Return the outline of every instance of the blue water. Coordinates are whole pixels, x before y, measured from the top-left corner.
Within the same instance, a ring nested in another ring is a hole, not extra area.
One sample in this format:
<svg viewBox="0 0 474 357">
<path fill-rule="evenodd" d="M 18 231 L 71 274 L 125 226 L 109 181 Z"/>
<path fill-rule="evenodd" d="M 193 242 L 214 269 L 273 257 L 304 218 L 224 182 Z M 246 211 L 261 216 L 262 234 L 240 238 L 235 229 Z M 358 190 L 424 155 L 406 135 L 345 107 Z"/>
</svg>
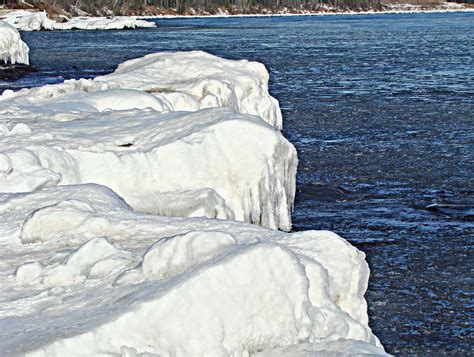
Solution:
<svg viewBox="0 0 474 357">
<path fill-rule="evenodd" d="M 271 93 L 280 100 L 285 120 L 285 134 L 299 150 L 298 194 L 293 219 L 295 229 L 329 229 L 338 233 L 366 252 L 372 273 L 368 294 L 370 324 L 389 352 L 399 354 L 424 353 L 428 355 L 447 353 L 473 355 L 473 328 L 474 147 L 474 14 L 423 14 L 271 18 L 196 19 L 158 20 L 158 29 L 100 32 L 46 32 L 24 33 L 23 37 L 30 47 L 32 63 L 41 70 L 15 82 L 0 82 L 0 88 L 21 88 L 59 82 L 68 78 L 90 77 L 111 72 L 119 62 L 153 52 L 200 49 L 228 58 L 257 60 L 266 64 L 271 74 Z"/>
</svg>

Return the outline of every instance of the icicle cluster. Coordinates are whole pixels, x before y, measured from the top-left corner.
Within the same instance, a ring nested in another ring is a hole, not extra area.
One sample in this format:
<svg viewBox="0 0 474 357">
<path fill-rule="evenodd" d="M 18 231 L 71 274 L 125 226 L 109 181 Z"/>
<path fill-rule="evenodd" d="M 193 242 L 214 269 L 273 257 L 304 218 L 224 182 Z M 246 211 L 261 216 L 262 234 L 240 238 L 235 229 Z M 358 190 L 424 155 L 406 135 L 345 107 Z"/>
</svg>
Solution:
<svg viewBox="0 0 474 357">
<path fill-rule="evenodd" d="M 25 64 L 29 64 L 29 49 L 27 45 L 21 39 L 19 32 L 15 28 L 8 24 L 0 20 L 0 62 L 2 59 L 5 64 L 8 63 L 14 64 L 18 63 Z"/>
</svg>

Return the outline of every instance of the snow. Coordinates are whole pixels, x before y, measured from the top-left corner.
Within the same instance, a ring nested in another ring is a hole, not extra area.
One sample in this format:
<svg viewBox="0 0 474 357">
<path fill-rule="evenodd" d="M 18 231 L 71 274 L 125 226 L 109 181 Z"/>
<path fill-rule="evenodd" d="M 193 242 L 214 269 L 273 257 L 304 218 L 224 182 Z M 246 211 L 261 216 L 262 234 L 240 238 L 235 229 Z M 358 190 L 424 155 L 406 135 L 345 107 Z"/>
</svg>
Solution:
<svg viewBox="0 0 474 357">
<path fill-rule="evenodd" d="M 0 97 L 0 124 L 3 128 L 1 162 L 5 168 L 0 179 L 0 192 L 28 192 L 51 186 L 84 183 L 99 183 L 112 188 L 137 210 L 157 214 L 233 219 L 285 230 L 291 230 L 291 213 L 294 196 L 297 158 L 295 149 L 273 125 L 281 126 L 281 113 L 277 101 L 268 94 L 268 73 L 263 65 L 254 62 L 226 60 L 201 52 L 155 54 L 124 63 L 112 74 L 92 80 L 67 81 L 61 84 L 10 93 Z M 200 102 L 211 95 L 216 98 L 218 107 L 186 112 L 180 102 Z M 197 77 L 193 80 L 190 75 L 178 74 L 191 71 Z"/>
<path fill-rule="evenodd" d="M 281 115 L 277 101 L 268 94 L 268 74 L 263 66 L 254 62 L 225 60 L 200 52 L 154 54 L 122 64 L 114 73 L 91 80 L 75 80 L 17 92 L 5 91 L 0 99 L 0 277 L 0 355 L 59 356 L 110 355 L 133 356 L 247 356 L 260 352 L 301 355 L 317 351 L 346 351 L 384 355 L 383 348 L 368 326 L 367 305 L 364 298 L 369 276 L 365 255 L 336 234 L 325 231 L 284 233 L 290 230 L 297 161 L 296 149 L 281 134 Z"/>
<path fill-rule="evenodd" d="M 25 64 L 29 64 L 29 49 L 27 45 L 22 41 L 19 32 L 15 28 L 4 22 L 0 20 L 0 61 L 3 61 L 6 65 L 6 63 L 17 64 L 15 63 Z"/>
<path fill-rule="evenodd" d="M 328 342 L 321 342 L 314 344 L 305 343 L 296 345 L 282 347 L 254 354 L 257 357 L 292 357 L 296 356 L 303 357 L 312 357 L 316 356 L 321 357 L 362 357 L 389 356 L 388 354 L 369 343 L 355 340 L 347 340 L 342 339 Z"/>
<path fill-rule="evenodd" d="M 200 109 L 212 107 L 227 107 L 237 112 L 256 115 L 262 118 L 277 129 L 282 129 L 282 117 L 278 101 L 268 93 L 268 86 L 269 76 L 265 66 L 259 63 L 245 60 L 236 61 L 223 59 L 200 51 L 171 53 L 158 53 L 152 54 L 120 64 L 114 73 L 103 77 L 96 78 L 95 82 L 106 84 L 110 87 L 115 88 L 127 87 L 146 91 L 150 93 L 159 94 L 169 101 L 175 110 L 187 110 L 195 106 Z"/>
<path fill-rule="evenodd" d="M 383 354 L 380 344 L 367 325 L 367 313 L 361 316 L 360 305 L 368 277 L 368 268 L 363 254 L 333 233 L 322 231 L 289 234 L 233 221 L 157 216 L 135 212 L 114 192 L 104 186 L 88 185 L 53 187 L 30 193 L 0 195 L 0 256 L 2 263 L 0 302 L 0 355 L 25 354 L 36 356 L 65 356 L 153 352 L 157 355 L 247 355 L 258 351 L 302 343 L 319 345 L 324 342 L 353 339 L 373 345 L 372 350 Z M 41 227 L 40 238 L 23 240 L 23 233 L 35 231 Z M 352 269 L 343 272 L 336 262 L 350 262 Z M 40 219 L 32 231 L 31 221 L 39 214 Z M 75 223 L 73 210 L 80 212 Z M 347 297 L 345 305 L 341 306 L 342 296 Z"/>
<path fill-rule="evenodd" d="M 48 103 L 48 109 L 65 111 L 64 104 L 72 105 L 69 111 L 80 110 L 86 104 L 91 106 L 90 110 L 102 111 L 108 108 L 116 110 L 149 107 L 159 110 L 190 111 L 215 107 L 227 107 L 236 112 L 258 116 L 277 129 L 282 129 L 282 116 L 278 101 L 269 94 L 268 89 L 269 74 L 264 65 L 254 61 L 224 59 L 201 51 L 192 51 L 188 52 L 168 52 L 156 53 L 121 63 L 113 73 L 90 80 L 69 80 L 57 85 L 49 85 L 36 89 L 21 91 L 17 95 L 6 91 L 0 100 L 20 95 L 28 96 L 24 101 Z M 123 92 L 104 92 L 107 90 L 128 90 Z M 90 93 L 101 91 L 96 97 Z M 55 102 L 48 102 L 54 97 Z M 55 114 L 50 111 L 48 115 Z"/>
<path fill-rule="evenodd" d="M 66 22 L 60 23 L 48 18 L 46 12 L 31 12 L 23 10 L 7 13 L 2 20 L 21 31 L 57 30 L 113 30 L 156 27 L 156 25 L 152 22 L 138 19 L 134 17 L 126 17 L 122 16 L 114 17 L 75 17 L 70 19 Z"/>
</svg>

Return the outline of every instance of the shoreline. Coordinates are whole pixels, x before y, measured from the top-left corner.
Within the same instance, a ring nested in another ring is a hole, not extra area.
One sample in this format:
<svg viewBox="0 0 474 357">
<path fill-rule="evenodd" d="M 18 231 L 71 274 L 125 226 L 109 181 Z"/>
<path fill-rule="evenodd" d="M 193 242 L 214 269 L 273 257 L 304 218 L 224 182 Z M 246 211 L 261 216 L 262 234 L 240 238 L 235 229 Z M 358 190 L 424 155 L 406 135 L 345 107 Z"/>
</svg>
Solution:
<svg viewBox="0 0 474 357">
<path fill-rule="evenodd" d="M 397 14 L 418 14 L 441 13 L 469 13 L 474 12 L 474 7 L 467 7 L 466 4 L 450 3 L 443 3 L 447 5 L 429 8 L 422 8 L 420 6 L 404 3 L 398 4 L 398 8 L 378 10 L 374 9 L 364 10 L 340 10 L 336 9 L 328 10 L 317 10 L 315 11 L 303 10 L 299 12 L 254 13 L 250 14 L 231 14 L 224 11 L 218 14 L 207 14 L 203 13 L 193 14 L 172 14 L 150 15 L 120 15 L 112 16 L 109 18 L 148 19 L 162 19 L 185 18 L 244 18 L 267 17 L 288 17 L 311 16 L 335 16 L 358 15 L 374 15 Z M 17 12 L 17 9 L 4 9 L 0 8 L 0 18 L 6 16 L 10 13 Z M 85 16 L 73 16 L 68 19 L 91 19 L 105 17 L 103 16 L 94 16 L 89 15 Z M 36 9 L 25 10 L 32 13 L 42 12 Z"/>
<path fill-rule="evenodd" d="M 312 16 L 335 16 L 358 15 L 375 15 L 398 14 L 415 14 L 438 13 L 474 13 L 474 8 L 466 8 L 462 9 L 440 9 L 418 10 L 392 10 L 370 11 L 354 11 L 332 12 L 317 12 L 299 13 L 251 14 L 234 14 L 198 15 L 167 15 L 141 16 L 139 15 L 129 16 L 138 19 L 162 19 L 185 18 L 241 18 L 264 17 L 289 17 Z"/>
</svg>

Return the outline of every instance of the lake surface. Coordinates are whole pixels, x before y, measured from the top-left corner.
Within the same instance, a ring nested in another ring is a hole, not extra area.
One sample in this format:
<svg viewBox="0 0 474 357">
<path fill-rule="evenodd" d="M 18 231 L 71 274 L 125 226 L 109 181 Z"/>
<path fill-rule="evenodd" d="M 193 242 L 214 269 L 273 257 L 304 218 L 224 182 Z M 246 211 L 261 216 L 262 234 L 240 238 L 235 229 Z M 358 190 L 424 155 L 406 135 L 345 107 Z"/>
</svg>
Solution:
<svg viewBox="0 0 474 357">
<path fill-rule="evenodd" d="M 158 29 L 100 32 L 44 32 L 24 33 L 23 38 L 31 48 L 31 62 L 41 70 L 14 82 L 0 82 L 0 89 L 27 87 L 59 82 L 68 78 L 92 77 L 111 72 L 120 62 L 152 52 L 199 49 L 227 58 L 256 60 L 266 64 L 271 74 L 271 93 L 280 100 L 284 116 L 285 134 L 299 150 L 298 194 L 293 217 L 295 230 L 310 229 L 330 229 L 343 236 L 366 253 L 372 272 L 367 298 L 369 303 L 370 325 L 390 353 L 473 354 L 473 323 L 474 149 L 474 13 L 443 14 L 361 15 L 352 16 L 207 19 L 158 19 Z"/>
</svg>

